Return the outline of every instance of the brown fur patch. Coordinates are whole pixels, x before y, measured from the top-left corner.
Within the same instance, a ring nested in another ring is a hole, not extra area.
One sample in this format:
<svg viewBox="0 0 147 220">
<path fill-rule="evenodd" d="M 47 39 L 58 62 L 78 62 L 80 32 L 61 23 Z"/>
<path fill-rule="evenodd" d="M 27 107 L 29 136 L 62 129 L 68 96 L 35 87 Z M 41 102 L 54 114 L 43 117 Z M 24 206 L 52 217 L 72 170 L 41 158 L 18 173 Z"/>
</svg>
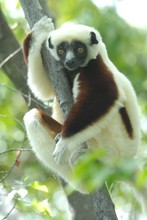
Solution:
<svg viewBox="0 0 147 220">
<path fill-rule="evenodd" d="M 120 114 L 125 127 L 129 137 L 132 138 L 133 138 L 133 130 L 129 117 L 127 112 L 125 108 L 126 107 L 123 107 L 119 109 L 119 112 Z"/>
<path fill-rule="evenodd" d="M 57 134 L 58 133 L 62 132 L 61 131 L 62 125 L 55 120 L 51 117 L 40 110 L 38 110 L 38 112 L 41 116 L 43 120 L 44 125 L 49 129 L 50 133 L 51 136 L 55 137 Z"/>
<path fill-rule="evenodd" d="M 113 105 L 115 101 L 118 97 L 118 92 L 117 87 L 113 78 L 113 76 L 111 72 L 108 68 L 103 61 L 102 57 L 99 54 L 97 58 L 90 61 L 86 67 L 82 68 L 81 67 L 79 78 L 80 88 L 80 92 L 77 98 L 76 102 L 73 106 L 63 126 L 62 133 L 63 137 L 68 137 L 80 131 L 89 125 L 100 119 L 100 118 L 108 112 Z"/>
<path fill-rule="evenodd" d="M 29 33 L 25 39 L 23 43 L 23 51 L 25 63 L 28 64 L 28 59 L 29 51 L 31 44 L 32 37 L 32 33 Z"/>
</svg>

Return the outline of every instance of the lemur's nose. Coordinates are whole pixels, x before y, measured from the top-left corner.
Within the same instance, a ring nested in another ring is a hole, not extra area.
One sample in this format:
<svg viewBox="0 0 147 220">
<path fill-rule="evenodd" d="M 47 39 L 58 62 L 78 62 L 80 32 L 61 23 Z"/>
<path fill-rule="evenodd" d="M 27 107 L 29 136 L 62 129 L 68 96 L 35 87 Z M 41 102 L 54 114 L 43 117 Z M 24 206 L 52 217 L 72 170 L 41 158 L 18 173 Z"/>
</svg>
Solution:
<svg viewBox="0 0 147 220">
<path fill-rule="evenodd" d="M 66 60 L 65 64 L 70 67 L 73 67 L 71 66 L 75 65 L 75 59 L 74 58 Z"/>
</svg>

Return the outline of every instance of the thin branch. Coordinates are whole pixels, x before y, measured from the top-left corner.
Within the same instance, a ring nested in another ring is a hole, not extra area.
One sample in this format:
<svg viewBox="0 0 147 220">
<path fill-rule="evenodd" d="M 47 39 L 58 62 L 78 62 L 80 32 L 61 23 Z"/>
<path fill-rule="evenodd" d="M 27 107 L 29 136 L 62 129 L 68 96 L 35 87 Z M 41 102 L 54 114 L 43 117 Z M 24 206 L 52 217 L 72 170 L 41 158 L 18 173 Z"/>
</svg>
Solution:
<svg viewBox="0 0 147 220">
<path fill-rule="evenodd" d="M 8 218 L 8 217 L 12 212 L 15 208 L 16 206 L 16 201 L 15 201 L 12 207 L 5 217 L 2 219 L 0 220 L 4 220 Z"/>
<path fill-rule="evenodd" d="M 16 165 L 19 158 L 20 158 L 21 152 L 22 151 L 20 151 L 17 156 L 15 160 L 15 161 L 11 167 L 7 172 L 6 175 L 5 175 L 1 178 L 0 183 L 2 183 L 9 175 Z"/>
<path fill-rule="evenodd" d="M 35 98 L 34 99 L 31 95 L 27 94 L 24 93 L 10 86 L 3 83 L 0 83 L 0 86 L 4 87 L 12 91 L 13 92 L 14 92 L 21 95 L 30 101 L 27 102 L 30 103 L 32 100 L 34 104 L 35 103 L 37 105 L 41 106 L 43 108 L 45 108 L 45 106 L 49 107 L 43 103 L 39 101 Z M 29 104 L 27 105 L 29 106 Z"/>
<path fill-rule="evenodd" d="M 13 57 L 19 52 L 21 51 L 21 47 L 20 47 L 12 53 L 7 57 L 0 63 L 0 68 L 4 67 L 2 66 L 4 65 Z"/>
<path fill-rule="evenodd" d="M 22 151 L 20 152 L 25 151 L 31 151 L 32 153 L 32 150 L 31 149 L 23 148 L 15 148 L 17 149 L 12 149 L 1 152 L 0 151 L 0 155 L 1 155 L 12 152 L 17 151 L 15 152 L 20 151 Z"/>
<path fill-rule="evenodd" d="M 9 175 L 16 165 L 17 166 L 19 163 L 19 159 L 21 155 L 22 151 L 23 150 L 19 151 L 19 152 L 16 157 L 15 161 L 11 167 L 7 172 L 6 175 L 4 175 L 0 181 L 1 184 Z M 26 132 L 22 143 L 22 147 L 19 149 L 23 149 L 23 147 L 25 144 L 26 136 Z"/>
<path fill-rule="evenodd" d="M 16 93 L 20 93 L 21 92 L 16 89 L 10 86 L 5 84 L 6 83 L 0 83 L 0 86 L 3 87 L 4 87 Z"/>
<path fill-rule="evenodd" d="M 3 115 L 5 114 L 0 114 L 1 119 L 2 118 L 11 119 L 15 121 L 20 125 L 22 126 L 20 127 L 23 127 L 24 130 L 24 126 L 23 123 L 19 120 L 13 117 L 14 116 Z"/>
</svg>

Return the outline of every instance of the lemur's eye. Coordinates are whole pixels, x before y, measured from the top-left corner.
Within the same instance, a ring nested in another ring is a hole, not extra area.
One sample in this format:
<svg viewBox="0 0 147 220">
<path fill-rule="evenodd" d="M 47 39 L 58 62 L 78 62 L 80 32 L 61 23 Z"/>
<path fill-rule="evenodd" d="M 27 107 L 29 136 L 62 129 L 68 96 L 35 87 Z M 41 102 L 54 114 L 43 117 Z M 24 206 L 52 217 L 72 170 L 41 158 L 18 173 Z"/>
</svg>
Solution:
<svg viewBox="0 0 147 220">
<path fill-rule="evenodd" d="M 58 52 L 61 56 L 62 55 L 64 54 L 64 50 L 63 49 L 59 49 Z"/>
<path fill-rule="evenodd" d="M 82 54 L 84 52 L 84 48 L 80 47 L 77 49 L 77 50 L 79 54 Z"/>
</svg>

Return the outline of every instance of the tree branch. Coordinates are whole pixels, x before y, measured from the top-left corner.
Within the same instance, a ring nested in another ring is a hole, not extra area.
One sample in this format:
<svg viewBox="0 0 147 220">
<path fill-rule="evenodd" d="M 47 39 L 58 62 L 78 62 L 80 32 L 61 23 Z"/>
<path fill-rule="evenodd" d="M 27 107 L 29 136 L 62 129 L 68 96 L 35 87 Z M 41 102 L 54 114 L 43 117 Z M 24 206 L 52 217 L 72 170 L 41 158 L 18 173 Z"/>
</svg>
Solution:
<svg viewBox="0 0 147 220">
<path fill-rule="evenodd" d="M 26 76 L 24 73 L 27 71 L 26 66 L 23 60 L 23 57 L 22 50 L 18 50 L 20 49 L 20 46 L 13 34 L 6 21 L 0 9 L 0 65 L 1 64 L 0 69 L 1 67 L 13 83 L 14 81 L 15 83 L 15 85 L 18 90 L 23 92 L 24 93 L 28 93 L 28 89 L 26 83 Z M 15 55 L 13 56 L 11 55 L 15 53 Z M 17 53 L 14 52 L 18 51 L 17 52 Z M 8 60 L 7 61 L 7 62 L 4 61 Z M 9 60 L 8 58 L 9 56 Z"/>
</svg>

